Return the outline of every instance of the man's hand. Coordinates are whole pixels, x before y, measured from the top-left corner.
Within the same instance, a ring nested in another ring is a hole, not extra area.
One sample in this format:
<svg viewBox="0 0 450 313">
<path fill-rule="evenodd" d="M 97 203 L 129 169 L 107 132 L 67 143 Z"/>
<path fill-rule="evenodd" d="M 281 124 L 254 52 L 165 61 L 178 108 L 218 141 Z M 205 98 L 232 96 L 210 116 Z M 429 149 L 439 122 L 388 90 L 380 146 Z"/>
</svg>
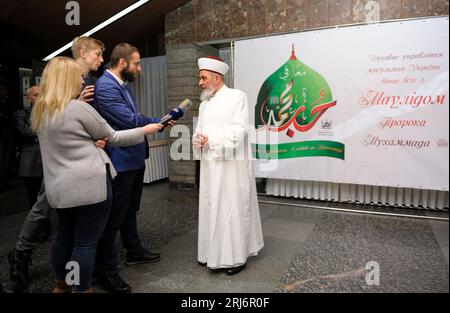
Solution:
<svg viewBox="0 0 450 313">
<path fill-rule="evenodd" d="M 201 143 L 201 147 L 204 148 L 208 145 L 209 141 L 209 139 L 207 135 L 203 135 L 203 133 L 200 137 Z"/>
<path fill-rule="evenodd" d="M 97 140 L 95 143 L 95 145 L 99 148 L 104 149 L 106 145 L 109 140 L 109 138 L 105 137 L 107 138 L 105 138 L 101 140 Z"/>
<path fill-rule="evenodd" d="M 168 122 L 169 127 L 170 126 L 173 126 L 177 124 L 177 121 L 172 120 Z"/>
<path fill-rule="evenodd" d="M 93 101 L 94 89 L 94 85 L 88 85 L 90 86 L 86 86 L 81 93 L 78 99 L 79 100 L 84 102 L 88 102 L 88 103 Z"/>
<path fill-rule="evenodd" d="M 208 138 L 208 136 L 203 134 L 199 134 L 201 135 L 195 136 L 197 137 L 193 139 L 193 143 L 200 148 L 202 148 L 202 149 L 206 147 L 209 141 Z"/>
</svg>

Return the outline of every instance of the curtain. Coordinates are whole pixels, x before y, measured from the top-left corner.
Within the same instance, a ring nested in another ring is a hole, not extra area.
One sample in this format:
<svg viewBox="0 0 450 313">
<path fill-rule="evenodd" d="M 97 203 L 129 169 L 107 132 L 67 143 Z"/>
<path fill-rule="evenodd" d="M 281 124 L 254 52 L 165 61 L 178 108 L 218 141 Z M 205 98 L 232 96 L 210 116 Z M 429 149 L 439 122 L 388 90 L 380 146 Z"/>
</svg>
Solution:
<svg viewBox="0 0 450 313">
<path fill-rule="evenodd" d="M 164 55 L 159 57 L 145 58 L 141 59 L 141 65 L 142 71 L 135 83 L 131 84 L 140 113 L 149 117 L 161 117 L 167 114 L 167 88 L 166 59 Z M 144 176 L 144 183 L 148 183 L 162 179 L 167 178 L 168 176 L 169 153 L 168 140 L 169 135 L 167 131 L 160 132 L 162 133 L 152 134 L 147 136 L 149 142 L 150 156 L 146 163 L 146 170 Z"/>
<path fill-rule="evenodd" d="M 449 206 L 449 191 L 443 191 L 416 189 L 377 186 L 346 184 L 306 181 L 283 180 L 277 179 L 268 179 L 266 186 L 266 194 L 275 196 L 317 200 L 326 201 L 347 202 L 360 203 L 375 205 L 403 207 L 408 208 L 443 210 L 448 210 Z"/>
</svg>

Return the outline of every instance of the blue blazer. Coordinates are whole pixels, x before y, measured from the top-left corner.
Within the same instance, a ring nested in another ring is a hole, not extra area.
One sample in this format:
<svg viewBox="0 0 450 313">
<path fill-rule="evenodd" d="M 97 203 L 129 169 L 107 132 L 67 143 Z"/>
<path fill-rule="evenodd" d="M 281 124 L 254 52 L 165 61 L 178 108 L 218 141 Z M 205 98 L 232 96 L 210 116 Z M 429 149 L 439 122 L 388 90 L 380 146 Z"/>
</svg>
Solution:
<svg viewBox="0 0 450 313">
<path fill-rule="evenodd" d="M 97 80 L 95 86 L 94 101 L 93 105 L 99 113 L 108 123 L 114 130 L 125 130 L 144 126 L 148 124 L 160 122 L 160 118 L 150 118 L 140 114 L 137 107 L 135 99 L 130 90 L 127 84 L 121 86 L 117 80 L 107 71 Z M 122 172 L 138 170 L 143 166 L 146 158 L 148 158 L 148 143 L 146 139 L 144 143 L 127 147 L 112 147 L 108 145 L 104 149 L 110 158 L 117 172 Z"/>
</svg>

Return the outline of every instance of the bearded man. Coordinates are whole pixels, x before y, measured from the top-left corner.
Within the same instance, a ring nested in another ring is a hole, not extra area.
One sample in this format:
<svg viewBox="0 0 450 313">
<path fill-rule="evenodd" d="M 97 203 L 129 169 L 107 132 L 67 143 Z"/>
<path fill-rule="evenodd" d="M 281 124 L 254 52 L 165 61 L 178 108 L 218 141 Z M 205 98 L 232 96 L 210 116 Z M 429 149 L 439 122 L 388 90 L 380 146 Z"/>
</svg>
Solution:
<svg viewBox="0 0 450 313">
<path fill-rule="evenodd" d="M 229 71 L 229 66 L 221 59 L 213 57 L 199 58 L 199 87 L 202 89 L 198 123 L 193 138 L 195 156 L 200 158 L 199 228 L 198 233 L 198 263 L 212 269 L 224 269 L 227 275 L 234 275 L 240 272 L 246 266 L 248 257 L 257 255 L 264 245 L 256 188 L 256 184 L 251 160 L 248 156 L 248 132 L 250 124 L 248 103 L 246 94 L 240 90 L 228 88 L 224 83 L 224 76 Z"/>
<path fill-rule="evenodd" d="M 96 265 L 94 274 L 98 279 L 98 284 L 108 291 L 119 293 L 127 293 L 131 291 L 131 287 L 118 274 L 118 258 L 115 243 L 115 238 L 120 229 L 122 243 L 126 251 L 126 264 L 131 265 L 156 262 L 160 260 L 160 254 L 151 252 L 142 247 L 137 227 L 137 219 L 136 215 L 139 210 L 143 187 L 143 178 L 145 170 L 145 160 L 149 155 L 148 144 L 146 139 L 144 143 L 128 147 L 105 147 L 106 151 L 118 173 L 112 184 L 113 190 L 113 202 L 109 220 L 98 245 Z M 127 43 L 121 43 L 114 48 L 111 55 L 111 68 L 100 77 L 95 85 L 94 106 L 106 121 L 116 130 L 125 130 L 143 126 L 148 124 L 160 122 L 160 118 L 150 118 L 139 113 L 135 100 L 127 83 L 135 81 L 141 70 L 139 49 Z"/>
</svg>

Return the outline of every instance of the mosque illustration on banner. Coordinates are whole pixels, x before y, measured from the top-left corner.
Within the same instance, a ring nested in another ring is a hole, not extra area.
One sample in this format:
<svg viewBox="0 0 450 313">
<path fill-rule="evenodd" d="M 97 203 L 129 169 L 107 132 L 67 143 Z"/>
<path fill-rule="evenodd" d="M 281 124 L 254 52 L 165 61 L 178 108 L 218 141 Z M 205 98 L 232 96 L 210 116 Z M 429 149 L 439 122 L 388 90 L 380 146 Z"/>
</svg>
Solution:
<svg viewBox="0 0 450 313">
<path fill-rule="evenodd" d="M 327 111 L 337 105 L 337 101 L 333 99 L 333 95 L 328 83 L 323 76 L 296 58 L 294 45 L 292 45 L 292 54 L 288 61 L 265 80 L 259 92 L 255 109 L 255 128 L 259 131 L 263 130 L 287 135 L 289 139 L 294 137 L 297 131 L 304 133 L 310 131 Z M 283 144 L 276 146 L 277 155 L 269 154 L 263 151 L 270 145 L 257 145 L 257 158 L 265 159 L 276 158 L 282 159 L 312 156 L 327 156 L 341 159 L 345 158 L 344 145 L 340 143 L 329 141 L 304 141 L 296 143 Z"/>
</svg>

